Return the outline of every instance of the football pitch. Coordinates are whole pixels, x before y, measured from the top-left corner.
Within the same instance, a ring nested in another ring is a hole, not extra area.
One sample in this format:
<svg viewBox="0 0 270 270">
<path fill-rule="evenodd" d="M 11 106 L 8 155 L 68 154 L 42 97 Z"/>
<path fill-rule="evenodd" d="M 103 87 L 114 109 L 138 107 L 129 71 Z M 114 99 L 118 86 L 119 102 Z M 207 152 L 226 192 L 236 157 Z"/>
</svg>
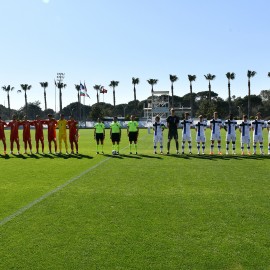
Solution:
<svg viewBox="0 0 270 270">
<path fill-rule="evenodd" d="M 175 155 L 175 142 L 171 143 L 171 155 L 153 155 L 153 134 L 148 134 L 147 130 L 141 130 L 138 142 L 138 155 L 130 155 L 126 131 L 123 130 L 119 156 L 112 156 L 108 129 L 106 133 L 104 155 L 96 155 L 96 148 L 92 130 L 80 130 L 79 155 L 14 155 L 0 156 L 0 269 L 233 269 L 270 269 L 270 156 L 240 156 L 240 144 L 237 140 L 237 156 L 225 155 L 225 132 L 222 130 L 222 156 L 209 155 L 209 133 L 207 133 L 206 155 L 197 155 L 196 145 L 193 141 L 193 155 Z M 267 136 L 265 131 L 264 150 L 267 154 Z M 164 137 L 165 153 L 167 132 L 165 131 Z M 0 151 L 3 152 L 2 142 L 0 142 Z M 45 153 L 49 152 L 46 141 Z"/>
</svg>

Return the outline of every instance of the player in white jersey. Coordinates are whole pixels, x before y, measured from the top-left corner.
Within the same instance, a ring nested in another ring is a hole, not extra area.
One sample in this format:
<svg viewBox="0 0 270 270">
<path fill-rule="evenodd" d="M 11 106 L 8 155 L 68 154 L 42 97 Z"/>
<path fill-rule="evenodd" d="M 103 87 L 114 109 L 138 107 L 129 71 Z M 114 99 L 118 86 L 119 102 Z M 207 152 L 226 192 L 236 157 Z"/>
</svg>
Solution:
<svg viewBox="0 0 270 270">
<path fill-rule="evenodd" d="M 212 155 L 213 153 L 214 145 L 214 141 L 217 141 L 218 150 L 218 154 L 222 155 L 221 150 L 221 139 L 220 130 L 222 127 L 222 123 L 221 119 L 218 118 L 218 113 L 216 112 L 214 112 L 214 117 L 211 121 L 210 119 L 211 138 L 210 154 Z"/>
<path fill-rule="evenodd" d="M 239 126 L 239 130 L 241 134 L 241 141 L 240 139 L 241 145 L 241 154 L 244 155 L 244 144 L 247 144 L 247 147 L 248 155 L 250 155 L 250 135 L 251 125 L 249 121 L 247 119 L 247 115 L 243 115 L 243 120 Z"/>
<path fill-rule="evenodd" d="M 237 121 L 233 119 L 233 114 L 230 114 L 229 119 L 227 119 L 224 123 L 224 128 L 226 131 L 226 153 L 228 156 L 229 150 L 229 145 L 231 141 L 232 143 L 232 152 L 235 156 L 235 145 L 236 137 Z"/>
<path fill-rule="evenodd" d="M 207 123 L 203 120 L 203 116 L 201 114 L 199 117 L 199 121 L 196 125 L 195 123 L 196 137 L 196 138 L 198 154 L 200 154 L 200 142 L 202 145 L 202 153 L 204 156 L 205 144 L 205 140 L 206 142 L 205 135 L 205 130 L 207 126 Z"/>
<path fill-rule="evenodd" d="M 182 128 L 182 154 L 184 154 L 185 143 L 187 140 L 189 149 L 189 154 L 193 153 L 191 151 L 192 147 L 191 142 L 191 126 L 193 125 L 193 121 L 189 118 L 189 113 L 187 112 L 185 112 L 185 114 L 184 121 L 183 119 L 180 123 Z"/>
<path fill-rule="evenodd" d="M 165 129 L 165 125 L 164 124 L 160 122 L 160 118 L 161 117 L 157 116 L 155 118 L 155 123 L 153 124 L 154 136 L 154 154 L 157 154 L 157 143 L 160 143 L 160 153 L 163 154 L 163 130 Z"/>
<path fill-rule="evenodd" d="M 252 123 L 253 137 L 253 153 L 255 156 L 256 152 L 256 146 L 257 142 L 259 142 L 260 148 L 260 154 L 262 155 L 264 154 L 263 149 L 263 129 L 265 126 L 265 121 L 261 119 L 261 114 L 262 113 L 258 112 L 256 118 Z"/>
<path fill-rule="evenodd" d="M 267 122 L 268 137 L 268 155 L 270 155 L 270 121 Z"/>
</svg>

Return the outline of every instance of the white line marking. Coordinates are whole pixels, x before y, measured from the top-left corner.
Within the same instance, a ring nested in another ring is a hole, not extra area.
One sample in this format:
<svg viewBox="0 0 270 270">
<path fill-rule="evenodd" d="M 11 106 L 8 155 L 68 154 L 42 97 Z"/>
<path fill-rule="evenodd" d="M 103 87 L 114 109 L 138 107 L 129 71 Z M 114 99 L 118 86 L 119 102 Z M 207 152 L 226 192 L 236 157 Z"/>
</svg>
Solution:
<svg viewBox="0 0 270 270">
<path fill-rule="evenodd" d="M 108 157 L 97 164 L 91 167 L 80 174 L 72 178 L 63 184 L 59 186 L 53 190 L 43 195 L 37 199 L 33 201 L 27 205 L 21 208 L 17 211 L 9 216 L 5 218 L 0 221 L 0 226 L 2 226 L 13 219 L 22 214 L 37 204 L 41 202 L 50 196 L 61 190 L 70 184 L 77 180 L 81 177 L 99 166 L 105 162 L 112 158 L 113 157 Z M 127 146 L 122 149 L 121 150 L 121 151 L 124 150 L 130 146 Z M 146 134 L 142 139 L 147 136 Z"/>
<path fill-rule="evenodd" d="M 21 208 L 17 211 L 9 216 L 5 218 L 0 221 L 0 226 L 2 226 L 13 219 L 22 214 L 26 211 L 31 208 L 35 205 L 41 202 L 50 196 L 61 190 L 70 184 L 77 180 L 84 175 L 93 170 L 104 163 L 105 162 L 112 158 L 110 157 L 108 157 L 97 164 L 89 168 L 80 174 L 72 178 L 63 184 L 59 186 L 47 193 L 43 195 L 37 199 L 33 201 L 27 205 Z"/>
</svg>

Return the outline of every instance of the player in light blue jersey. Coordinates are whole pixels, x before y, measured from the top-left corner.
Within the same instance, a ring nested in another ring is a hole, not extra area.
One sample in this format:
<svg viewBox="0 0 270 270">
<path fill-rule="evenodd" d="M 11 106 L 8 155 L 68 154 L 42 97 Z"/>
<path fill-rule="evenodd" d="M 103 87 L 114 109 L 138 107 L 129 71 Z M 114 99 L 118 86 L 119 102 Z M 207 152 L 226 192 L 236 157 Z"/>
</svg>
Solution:
<svg viewBox="0 0 270 270">
<path fill-rule="evenodd" d="M 228 156 L 229 150 L 229 145 L 231 141 L 232 143 L 232 152 L 235 156 L 236 153 L 235 152 L 236 132 L 237 126 L 237 121 L 233 119 L 233 114 L 230 114 L 229 119 L 227 119 L 224 123 L 224 128 L 226 131 L 226 153 Z"/>
<path fill-rule="evenodd" d="M 160 122 L 160 118 L 161 117 L 157 116 L 155 118 L 155 123 L 153 124 L 154 136 L 154 154 L 157 154 L 157 143 L 160 143 L 160 154 L 163 154 L 163 130 L 165 129 L 165 125 L 164 124 Z"/>
<path fill-rule="evenodd" d="M 191 151 L 192 147 L 191 142 L 191 126 L 193 125 L 193 121 L 189 118 L 189 113 L 187 112 L 186 111 L 184 119 L 180 122 L 182 129 L 182 154 L 184 154 L 185 143 L 187 140 L 189 149 L 189 154 L 193 153 Z"/>
<path fill-rule="evenodd" d="M 270 119 L 267 123 L 268 137 L 268 155 L 270 155 Z"/>
<path fill-rule="evenodd" d="M 211 138 L 210 154 L 212 155 L 213 153 L 214 145 L 214 141 L 217 141 L 218 150 L 218 154 L 221 155 L 221 139 L 220 130 L 222 126 L 222 122 L 221 119 L 218 118 L 218 113 L 216 112 L 214 112 L 214 117 L 211 121 L 210 119 Z"/>
<path fill-rule="evenodd" d="M 248 145 L 247 146 L 247 151 L 249 156 L 250 154 L 250 135 L 251 125 L 249 121 L 247 119 L 247 115 L 243 115 L 243 120 L 239 126 L 239 130 L 241 134 L 241 154 L 244 155 L 244 144 Z"/>
<path fill-rule="evenodd" d="M 261 119 L 261 114 L 262 113 L 258 112 L 256 118 L 251 124 L 252 124 L 253 136 L 253 150 L 254 148 L 253 155 L 257 154 L 256 153 L 256 146 L 257 142 L 259 143 L 260 147 L 260 154 L 263 155 L 264 155 L 263 146 L 263 129 L 265 126 L 265 121 Z"/>
<path fill-rule="evenodd" d="M 200 154 L 200 144 L 202 144 L 202 153 L 204 156 L 205 147 L 205 143 L 206 139 L 205 136 L 205 132 L 207 125 L 207 123 L 203 120 L 203 116 L 201 114 L 199 117 L 199 121 L 196 125 L 195 123 L 196 137 L 196 138 L 198 154 Z"/>
</svg>

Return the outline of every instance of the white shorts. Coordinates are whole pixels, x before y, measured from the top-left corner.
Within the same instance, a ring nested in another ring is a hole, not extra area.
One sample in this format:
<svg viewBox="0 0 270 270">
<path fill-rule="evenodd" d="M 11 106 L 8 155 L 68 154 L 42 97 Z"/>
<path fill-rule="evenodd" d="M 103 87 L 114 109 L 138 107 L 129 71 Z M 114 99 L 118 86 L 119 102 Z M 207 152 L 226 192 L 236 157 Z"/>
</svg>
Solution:
<svg viewBox="0 0 270 270">
<path fill-rule="evenodd" d="M 155 135 L 154 138 L 154 142 L 156 143 L 160 142 L 158 143 L 163 143 L 163 135 Z"/>
<path fill-rule="evenodd" d="M 196 139 L 197 144 L 198 143 L 201 142 L 205 143 L 206 139 L 205 140 L 205 136 L 198 136 L 197 134 Z"/>
<path fill-rule="evenodd" d="M 231 142 L 229 141 L 235 142 L 236 140 L 236 135 L 234 134 L 227 134 L 226 137 L 226 142 Z"/>
<path fill-rule="evenodd" d="M 253 142 L 256 143 L 258 142 L 261 143 L 263 142 L 263 136 L 261 135 L 254 135 L 253 138 Z"/>
<path fill-rule="evenodd" d="M 214 140 L 219 141 L 221 140 L 221 138 L 220 134 L 211 134 L 211 138 L 209 139 L 212 141 L 216 141 Z"/>
<path fill-rule="evenodd" d="M 189 134 L 182 134 L 182 141 L 189 141 L 187 142 L 191 141 L 191 135 Z"/>
<path fill-rule="evenodd" d="M 241 136 L 241 143 L 250 144 L 250 136 Z"/>
</svg>

